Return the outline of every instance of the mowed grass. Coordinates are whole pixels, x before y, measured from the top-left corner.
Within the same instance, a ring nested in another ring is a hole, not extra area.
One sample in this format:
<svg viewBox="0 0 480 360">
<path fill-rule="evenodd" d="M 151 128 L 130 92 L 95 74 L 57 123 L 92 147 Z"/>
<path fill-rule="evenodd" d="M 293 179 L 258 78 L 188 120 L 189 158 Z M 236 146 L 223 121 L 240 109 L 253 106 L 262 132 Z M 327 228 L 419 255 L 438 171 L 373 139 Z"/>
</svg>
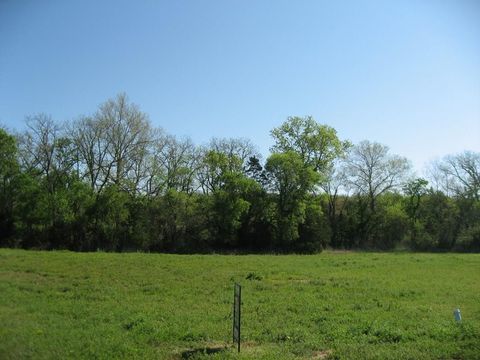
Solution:
<svg viewBox="0 0 480 360">
<path fill-rule="evenodd" d="M 352 253 L 330 252 L 309 256 L 293 255 L 278 256 L 262 255 L 231 256 L 227 255 L 188 255 L 43 252 L 0 249 L 0 359 L 114 359 L 141 358 L 172 359 L 410 359 L 480 359 L 480 255 L 470 254 Z M 231 345 L 233 286 L 235 281 L 242 285 L 242 349 L 239 355 Z M 461 308 L 463 320 L 461 324 L 455 323 L 453 313 L 455 307 Z"/>
</svg>

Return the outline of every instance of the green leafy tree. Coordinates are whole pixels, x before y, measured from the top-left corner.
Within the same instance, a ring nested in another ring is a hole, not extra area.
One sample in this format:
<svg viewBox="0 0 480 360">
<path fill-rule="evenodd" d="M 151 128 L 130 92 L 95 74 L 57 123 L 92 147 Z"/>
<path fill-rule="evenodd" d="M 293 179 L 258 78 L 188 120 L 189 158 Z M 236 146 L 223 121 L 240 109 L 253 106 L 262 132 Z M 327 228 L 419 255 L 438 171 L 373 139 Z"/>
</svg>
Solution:
<svg viewBox="0 0 480 360">
<path fill-rule="evenodd" d="M 95 229 L 92 228 L 93 219 L 92 218 L 92 210 L 94 209 L 96 197 L 94 191 L 88 183 L 81 181 L 78 179 L 71 184 L 66 192 L 66 197 L 68 212 L 69 216 L 65 218 L 68 229 L 65 230 L 63 237 L 66 247 L 72 250 L 81 251 L 96 250 L 93 244 L 95 233 Z"/>
<path fill-rule="evenodd" d="M 319 176 L 316 178 L 315 185 L 320 185 L 329 196 L 329 205 L 327 209 L 329 214 L 329 223 L 323 230 L 319 229 L 320 232 L 328 233 L 332 237 L 332 241 L 337 242 L 338 231 L 336 208 L 337 188 L 333 185 L 331 176 L 334 172 L 334 165 L 336 160 L 344 156 L 352 145 L 347 141 L 341 141 L 338 137 L 335 129 L 329 126 L 317 123 L 310 115 L 305 117 L 290 117 L 280 126 L 272 130 L 271 134 L 275 141 L 275 143 L 271 150 L 278 153 L 287 152 L 293 152 L 297 154 L 305 165 L 314 170 Z M 334 230 L 332 233 L 329 228 Z"/>
<path fill-rule="evenodd" d="M 225 181 L 228 177 L 227 174 L 242 174 L 243 171 L 241 159 L 235 156 L 231 157 L 224 153 L 213 150 L 207 150 L 203 156 L 202 163 L 197 172 L 197 177 L 204 194 L 211 194 L 225 186 Z"/>
<path fill-rule="evenodd" d="M 387 193 L 378 198 L 378 208 L 375 216 L 375 220 L 377 223 L 373 237 L 372 247 L 384 250 L 393 249 L 403 241 L 407 234 L 409 220 L 404 208 L 402 195 L 395 193 Z"/>
<path fill-rule="evenodd" d="M 109 185 L 104 190 L 97 198 L 95 205 L 94 215 L 94 227 L 98 234 L 93 245 L 100 249 L 119 251 L 123 250 L 126 246 L 127 242 L 128 230 L 129 210 L 128 205 L 130 198 L 127 192 L 120 189 L 115 185 Z"/>
<path fill-rule="evenodd" d="M 299 240 L 298 244 L 295 248 L 295 251 L 299 251 L 307 253 L 314 253 L 322 251 L 327 245 L 330 240 L 331 234 L 331 230 L 327 218 L 323 212 L 319 202 L 314 196 L 310 196 L 306 199 L 305 216 L 305 220 L 299 227 Z"/>
<path fill-rule="evenodd" d="M 312 167 L 306 166 L 301 157 L 295 152 L 290 151 L 285 153 L 276 153 L 271 155 L 267 160 L 265 168 L 271 182 L 269 187 L 277 197 L 276 216 L 272 221 L 275 225 L 275 235 L 277 244 L 283 247 L 291 247 L 299 238 L 299 225 L 305 222 L 306 197 L 313 189 L 318 180 L 319 176 Z"/>
<path fill-rule="evenodd" d="M 348 141 L 343 142 L 339 140 L 335 129 L 329 126 L 317 123 L 310 115 L 305 117 L 289 117 L 280 127 L 272 129 L 271 134 L 274 139 L 275 143 L 271 150 L 276 153 L 291 152 L 297 153 L 304 164 L 310 167 L 315 171 L 324 174 L 330 167 L 333 161 L 343 153 L 350 145 Z"/>
<path fill-rule="evenodd" d="M 250 157 L 247 163 L 246 171 L 245 172 L 248 177 L 255 180 L 255 181 L 263 187 L 264 187 L 268 184 L 268 179 L 264 169 L 261 164 L 259 158 L 255 156 L 251 156 L 253 157 Z"/>
<path fill-rule="evenodd" d="M 406 196 L 404 208 L 409 218 L 410 225 L 411 241 L 415 244 L 417 239 L 418 219 L 419 211 L 421 203 L 422 197 L 427 194 L 427 189 L 428 181 L 422 178 L 418 178 L 409 181 L 404 185 L 403 190 Z"/>
<path fill-rule="evenodd" d="M 426 250 L 439 249 L 444 251 L 452 249 L 455 245 L 459 230 L 459 224 L 458 219 L 459 211 L 456 202 L 451 198 L 439 191 L 430 191 L 423 199 L 419 211 L 418 217 L 420 225 L 417 229 L 417 239 L 414 245 L 417 249 Z"/>
<path fill-rule="evenodd" d="M 214 151 L 225 155 L 229 161 L 230 169 L 231 171 L 238 169 L 238 162 L 240 161 L 242 169 L 244 173 L 248 167 L 248 163 L 250 158 L 254 157 L 258 158 L 260 156 L 257 151 L 255 147 L 249 139 L 243 138 L 212 138 L 209 144 L 209 149 Z"/>
<path fill-rule="evenodd" d="M 17 193 L 16 182 L 15 181 L 19 174 L 19 165 L 17 159 L 17 147 L 15 138 L 4 130 L 0 128 L 0 244 L 6 244 L 6 241 L 14 235 L 14 208 L 15 194 Z"/>
<path fill-rule="evenodd" d="M 16 236 L 20 239 L 18 245 L 24 248 L 40 248 L 44 247 L 48 240 L 46 232 L 47 226 L 50 222 L 48 206 L 48 194 L 40 183 L 39 178 L 27 172 L 22 172 L 15 181 L 15 185 L 18 190 L 14 211 Z"/>
<path fill-rule="evenodd" d="M 172 189 L 170 189 L 162 196 L 155 197 L 149 201 L 148 212 L 148 223 L 145 228 L 149 231 L 149 240 L 148 249 L 154 251 L 179 251 L 184 252 L 204 250 L 207 246 L 206 227 L 206 215 L 203 206 L 205 202 L 201 194 L 190 194 Z"/>
<path fill-rule="evenodd" d="M 204 154 L 202 165 L 198 173 L 198 178 L 204 193 L 207 196 L 204 203 L 211 245 L 215 247 L 229 247 L 237 245 L 239 241 L 239 233 L 243 221 L 250 207 L 250 203 L 247 199 L 249 193 L 259 188 L 259 185 L 253 180 L 245 176 L 242 159 L 234 154 L 226 153 L 213 150 L 209 150 Z"/>
<path fill-rule="evenodd" d="M 256 182 L 251 179 L 247 178 L 241 174 L 227 173 L 224 177 L 222 188 L 212 194 L 211 203 L 212 216 L 210 218 L 213 238 L 216 239 L 216 245 L 232 247 L 239 245 L 239 231 L 250 207 L 251 203 L 247 200 L 248 194 L 257 190 L 259 186 Z"/>
</svg>

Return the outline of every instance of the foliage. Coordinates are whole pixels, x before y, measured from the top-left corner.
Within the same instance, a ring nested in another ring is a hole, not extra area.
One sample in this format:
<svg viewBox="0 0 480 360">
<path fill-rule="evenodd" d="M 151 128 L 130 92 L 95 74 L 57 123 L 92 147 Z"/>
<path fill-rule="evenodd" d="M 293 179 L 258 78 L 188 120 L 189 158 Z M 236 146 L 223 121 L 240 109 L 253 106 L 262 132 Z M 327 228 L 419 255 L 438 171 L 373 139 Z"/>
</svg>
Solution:
<svg viewBox="0 0 480 360">
<path fill-rule="evenodd" d="M 434 164 L 430 180 L 409 178 L 409 160 L 389 152 L 388 146 L 364 140 L 355 145 L 340 139 L 332 127 L 318 123 L 311 117 L 290 117 L 271 132 L 274 142 L 272 152 L 264 162 L 252 142 L 245 138 L 213 139 L 205 146 L 197 146 L 188 138 L 178 138 L 152 126 L 147 115 L 123 93 L 104 103 L 93 113 L 68 123 L 57 123 L 47 114 L 28 116 L 25 132 L 13 135 L 0 127 L 0 246 L 83 251 L 103 250 L 108 251 L 209 252 L 215 251 L 242 252 L 319 252 L 326 248 L 362 248 L 387 250 L 404 245 L 416 250 L 479 251 L 478 230 L 480 219 L 479 181 L 480 155 L 470 151 L 448 156 Z"/>
<path fill-rule="evenodd" d="M 376 221 L 380 224 L 375 235 L 374 247 L 380 249 L 387 250 L 392 249 L 403 241 L 407 233 L 408 225 L 408 218 L 402 206 L 401 201 L 395 200 L 382 206 L 385 207 L 379 213 Z"/>
<path fill-rule="evenodd" d="M 318 174 L 314 171 L 312 167 L 305 165 L 300 156 L 294 152 L 272 154 L 268 159 L 265 167 L 270 183 L 271 190 L 277 195 L 277 203 L 275 216 L 271 223 L 274 223 L 276 243 L 281 247 L 288 247 L 299 238 L 299 226 L 305 222 L 306 197 L 313 188 L 318 178 Z"/>
<path fill-rule="evenodd" d="M 15 187 L 16 179 L 19 174 L 19 165 L 17 159 L 17 145 L 14 137 L 7 133 L 4 129 L 0 128 L 0 245 L 7 245 L 14 233 L 14 207 Z"/>
<path fill-rule="evenodd" d="M 272 130 L 271 134 L 275 141 L 275 145 L 272 147 L 272 151 L 278 153 L 294 152 L 298 154 L 303 162 L 318 172 L 323 173 L 328 169 L 333 161 L 339 156 L 350 146 L 350 142 L 343 142 L 338 139 L 335 129 L 327 125 L 322 125 L 318 123 L 310 116 L 304 117 L 290 117 L 279 127 Z"/>
</svg>

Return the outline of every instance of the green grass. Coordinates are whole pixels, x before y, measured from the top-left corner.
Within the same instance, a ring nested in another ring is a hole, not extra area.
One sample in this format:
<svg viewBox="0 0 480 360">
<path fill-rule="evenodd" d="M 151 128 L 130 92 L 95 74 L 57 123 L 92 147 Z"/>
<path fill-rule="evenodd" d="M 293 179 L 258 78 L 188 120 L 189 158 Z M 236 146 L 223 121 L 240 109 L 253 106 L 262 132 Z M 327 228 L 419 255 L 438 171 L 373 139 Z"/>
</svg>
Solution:
<svg viewBox="0 0 480 360">
<path fill-rule="evenodd" d="M 0 359 L 52 359 L 80 358 L 89 359 L 136 358 L 179 359 L 183 358 L 229 359 L 480 359 L 480 255 L 468 254 L 350 253 L 327 252 L 310 256 L 279 256 L 259 255 L 237 256 L 212 255 L 198 256 L 186 255 L 43 252 L 0 249 Z M 242 283 L 242 351 L 239 356 L 231 346 L 233 282 Z M 455 324 L 453 311 L 457 306 L 462 310 L 463 323 Z"/>
</svg>

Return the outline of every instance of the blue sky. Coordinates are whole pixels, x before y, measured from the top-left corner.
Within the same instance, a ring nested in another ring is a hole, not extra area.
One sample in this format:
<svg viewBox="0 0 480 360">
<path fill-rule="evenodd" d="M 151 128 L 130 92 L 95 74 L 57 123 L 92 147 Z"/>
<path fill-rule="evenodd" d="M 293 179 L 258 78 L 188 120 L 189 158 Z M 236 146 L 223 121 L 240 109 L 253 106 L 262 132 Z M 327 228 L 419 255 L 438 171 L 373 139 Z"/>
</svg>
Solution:
<svg viewBox="0 0 480 360">
<path fill-rule="evenodd" d="M 366 139 L 387 144 L 394 153 L 409 157 L 420 173 L 424 163 L 434 158 L 464 150 L 480 151 L 480 0 L 362 1 L 227 1 L 30 1 L 0 0 L 0 122 L 10 128 L 22 129 L 25 116 L 41 112 L 49 113 L 59 122 L 94 112 L 100 103 L 123 91 L 148 114 L 153 123 L 178 136 L 189 136 L 198 144 L 205 143 L 212 137 L 248 137 L 266 155 L 271 144 L 269 131 L 291 115 L 312 115 L 318 121 L 336 128 L 340 137 L 355 142 Z"/>
</svg>

